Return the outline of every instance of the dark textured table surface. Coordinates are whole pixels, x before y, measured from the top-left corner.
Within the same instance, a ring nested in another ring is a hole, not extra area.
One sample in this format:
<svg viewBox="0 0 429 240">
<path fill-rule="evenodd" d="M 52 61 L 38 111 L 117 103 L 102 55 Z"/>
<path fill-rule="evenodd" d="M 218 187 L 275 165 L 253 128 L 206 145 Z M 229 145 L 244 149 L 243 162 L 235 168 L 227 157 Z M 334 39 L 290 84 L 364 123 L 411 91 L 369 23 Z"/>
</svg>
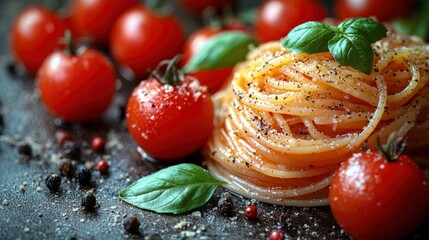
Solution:
<svg viewBox="0 0 429 240">
<path fill-rule="evenodd" d="M 55 123 L 55 118 L 49 114 L 43 106 L 36 90 L 34 78 L 20 73 L 16 75 L 10 73 L 7 67 L 10 60 L 7 38 L 7 33 L 12 19 L 26 4 L 22 1 L 0 1 L 0 110 L 4 119 L 4 127 L 0 137 L 0 239 L 99 239 L 148 238 L 156 233 L 164 239 L 186 238 L 195 239 L 267 239 L 270 231 L 279 228 L 283 229 L 288 237 L 306 239 L 348 239 L 347 235 L 339 228 L 332 216 L 328 207 L 316 208 L 299 208 L 275 206 L 258 203 L 259 215 L 256 220 L 249 220 L 244 217 L 243 210 L 250 200 L 233 195 L 235 210 L 231 216 L 223 216 L 217 212 L 217 201 L 226 189 L 220 187 L 206 205 L 189 213 L 178 215 L 163 215 L 138 209 L 121 201 L 118 196 L 118 191 L 141 177 L 156 171 L 165 166 L 142 160 L 120 117 L 120 106 L 124 104 L 132 88 L 136 83 L 123 81 L 114 102 L 102 119 L 88 124 L 76 124 L 65 126 L 79 145 L 81 152 L 80 160 L 74 162 L 76 166 L 85 164 L 89 166 L 101 158 L 107 159 L 110 164 L 110 170 L 108 176 L 102 176 L 94 169 L 91 187 L 83 188 L 72 178 L 63 177 L 59 194 L 51 194 L 45 184 L 45 178 L 50 172 L 58 173 L 58 165 L 65 150 L 56 143 L 55 133 L 59 127 Z M 142 224 L 139 235 L 126 234 L 122 225 L 124 217 L 136 214 Z M 95 212 L 88 212 L 81 210 L 81 198 L 87 195 L 87 191 L 93 191 L 99 205 Z M 103 136 L 107 141 L 105 154 L 95 154 L 89 146 L 92 138 L 97 135 Z M 24 159 L 18 154 L 17 147 L 27 142 L 32 147 L 33 155 L 31 159 Z M 429 237 L 427 223 L 418 234 L 410 237 L 420 239 Z M 202 159 L 197 156 L 190 161 L 198 162 Z M 284 221 L 279 220 L 283 213 Z"/>
</svg>

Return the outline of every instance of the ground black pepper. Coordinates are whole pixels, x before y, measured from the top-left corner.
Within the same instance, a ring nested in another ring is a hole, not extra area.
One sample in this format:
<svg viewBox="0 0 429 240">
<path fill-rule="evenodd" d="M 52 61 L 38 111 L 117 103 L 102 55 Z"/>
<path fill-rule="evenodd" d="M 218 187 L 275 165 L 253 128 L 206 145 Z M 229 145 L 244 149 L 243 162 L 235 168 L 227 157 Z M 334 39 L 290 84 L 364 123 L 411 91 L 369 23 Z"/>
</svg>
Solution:
<svg viewBox="0 0 429 240">
<path fill-rule="evenodd" d="M 50 191 L 52 193 L 57 193 L 59 190 L 61 183 L 61 177 L 56 174 L 53 173 L 49 174 L 45 180 L 45 183 L 47 187 Z"/>
<path fill-rule="evenodd" d="M 140 224 L 140 220 L 139 222 L 138 218 L 134 215 L 131 216 L 126 218 L 123 222 L 123 226 L 126 232 L 134 234 L 138 234 L 139 232 Z"/>
<path fill-rule="evenodd" d="M 88 194 L 88 195 L 82 198 L 81 202 L 81 206 L 82 206 L 84 210 L 89 211 L 94 211 L 97 204 L 96 197 L 92 194 Z"/>
<path fill-rule="evenodd" d="M 86 167 L 82 166 L 80 166 L 77 170 L 75 175 L 77 180 L 78 181 L 80 185 L 86 186 L 90 185 L 92 176 L 91 170 L 90 172 Z"/>
</svg>

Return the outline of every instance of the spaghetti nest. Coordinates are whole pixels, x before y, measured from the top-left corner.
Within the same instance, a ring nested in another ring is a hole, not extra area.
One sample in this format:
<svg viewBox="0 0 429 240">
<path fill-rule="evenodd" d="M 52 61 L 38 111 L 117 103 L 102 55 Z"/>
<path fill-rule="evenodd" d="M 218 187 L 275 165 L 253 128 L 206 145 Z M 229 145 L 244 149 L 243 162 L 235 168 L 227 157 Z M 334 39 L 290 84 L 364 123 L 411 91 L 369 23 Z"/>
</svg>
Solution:
<svg viewBox="0 0 429 240">
<path fill-rule="evenodd" d="M 216 125 L 212 135 L 204 150 L 205 162 L 210 172 L 217 178 L 229 183 L 225 186 L 235 192 L 244 196 L 268 203 L 293 206 L 313 206 L 328 205 L 328 189 L 333 173 L 341 163 L 364 146 L 374 149 L 377 135 L 384 141 L 392 131 L 397 131 L 400 136 L 408 135 L 409 149 L 416 151 L 429 146 L 429 117 L 427 113 L 429 97 L 429 46 L 419 39 L 390 33 L 387 37 L 372 45 L 375 57 L 375 64 L 371 74 L 367 75 L 347 66 L 340 66 L 329 53 L 309 55 L 302 53 L 293 53 L 281 48 L 280 43 L 276 42 L 264 44 L 249 53 L 246 61 L 237 67 L 230 87 L 214 96 L 217 109 Z"/>
</svg>

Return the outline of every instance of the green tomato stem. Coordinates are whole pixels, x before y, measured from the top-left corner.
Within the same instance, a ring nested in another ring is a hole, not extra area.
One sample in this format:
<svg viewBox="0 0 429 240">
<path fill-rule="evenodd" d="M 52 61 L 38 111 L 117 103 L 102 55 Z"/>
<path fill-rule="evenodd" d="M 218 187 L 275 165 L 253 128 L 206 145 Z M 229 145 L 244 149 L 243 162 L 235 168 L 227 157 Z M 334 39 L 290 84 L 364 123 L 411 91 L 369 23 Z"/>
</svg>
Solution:
<svg viewBox="0 0 429 240">
<path fill-rule="evenodd" d="M 398 136 L 398 132 L 392 132 L 389 136 L 387 141 L 385 145 L 382 144 L 379 135 L 377 138 L 377 146 L 382 156 L 384 156 L 387 161 L 392 162 L 396 161 L 401 155 L 404 151 L 406 147 L 406 142 L 402 137 Z"/>
<path fill-rule="evenodd" d="M 76 49 L 71 32 L 68 28 L 65 32 L 66 47 L 68 54 L 73 55 L 75 55 L 77 53 Z"/>
<path fill-rule="evenodd" d="M 166 0 L 145 0 L 145 6 L 157 14 L 161 16 L 165 16 L 170 14 L 171 13 L 171 9 L 170 8 L 168 5 Z"/>
<path fill-rule="evenodd" d="M 152 72 L 152 76 L 160 82 L 161 84 L 166 85 L 177 85 L 181 83 L 184 79 L 185 75 L 183 71 L 179 69 L 177 65 L 180 58 L 179 54 L 173 58 L 173 59 L 160 62 L 156 69 Z M 166 65 L 167 65 L 164 73 L 161 77 L 159 73 L 161 67 L 165 66 Z"/>
</svg>

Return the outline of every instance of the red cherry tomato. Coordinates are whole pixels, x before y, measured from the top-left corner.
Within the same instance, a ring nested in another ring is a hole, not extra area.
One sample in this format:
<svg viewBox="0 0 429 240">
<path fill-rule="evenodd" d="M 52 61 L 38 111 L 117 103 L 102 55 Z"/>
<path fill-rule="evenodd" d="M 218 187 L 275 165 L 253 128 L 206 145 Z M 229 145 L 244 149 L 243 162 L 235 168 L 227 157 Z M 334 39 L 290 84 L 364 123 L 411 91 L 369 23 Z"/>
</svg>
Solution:
<svg viewBox="0 0 429 240">
<path fill-rule="evenodd" d="M 389 162 L 377 152 L 363 152 L 355 154 L 341 166 L 335 175 L 329 193 L 329 200 L 333 214 L 339 225 L 354 239 L 399 239 L 413 232 L 424 219 L 429 210 L 429 181 L 417 165 L 407 155 L 401 155 L 395 162 Z"/>
<path fill-rule="evenodd" d="M 357 17 L 376 17 L 378 21 L 387 21 L 396 17 L 406 16 L 410 14 L 412 10 L 412 2 L 414 1 L 406 0 L 389 1 L 381 0 L 336 0 L 334 4 L 334 12 L 337 18 L 342 19 Z"/>
<path fill-rule="evenodd" d="M 40 6 L 34 6 L 26 9 L 17 16 L 12 25 L 10 35 L 10 46 L 13 54 L 20 64 L 22 64 L 29 73 L 34 74 L 36 73 L 42 64 L 46 57 L 59 47 L 59 39 L 64 36 L 65 26 L 61 19 L 52 12 Z"/>
<path fill-rule="evenodd" d="M 206 88 L 201 86 L 194 78 L 185 77 L 183 81 L 177 85 L 163 85 L 157 80 L 153 78 L 142 82 L 134 90 L 128 102 L 126 111 L 128 129 L 131 135 L 138 145 L 150 156 L 157 160 L 166 161 L 173 161 L 178 160 L 194 152 L 204 145 L 212 131 L 213 125 L 214 109 L 213 104 Z"/>
<path fill-rule="evenodd" d="M 291 29 L 307 21 L 317 21 L 327 17 L 328 15 L 327 11 L 323 5 L 317 0 L 266 0 L 259 6 L 254 23 L 255 30 L 255 34 L 260 41 L 263 42 L 278 40 L 286 36 Z"/>
<path fill-rule="evenodd" d="M 71 3 L 71 21 L 76 30 L 80 35 L 92 38 L 96 43 L 103 44 L 108 44 L 111 30 L 115 22 L 120 16 L 123 13 L 130 8 L 138 4 L 138 0 L 73 0 Z"/>
<path fill-rule="evenodd" d="M 147 77 L 149 72 L 155 68 L 160 61 L 172 58 L 180 52 L 185 40 L 185 33 L 179 21 L 172 15 L 160 16 L 140 4 L 130 9 L 119 18 L 113 28 L 110 41 L 111 53 L 120 65 L 129 67 L 135 74 L 139 78 Z"/>
<path fill-rule="evenodd" d="M 115 92 L 115 74 L 114 69 L 109 60 L 100 53 L 94 50 L 89 49 L 85 49 L 75 55 L 62 52 L 56 52 L 48 57 L 42 66 L 38 74 L 38 85 L 42 101 L 53 114 L 71 122 L 92 120 L 98 117 L 109 107 Z"/>
<path fill-rule="evenodd" d="M 207 7 L 211 7 L 217 10 L 221 11 L 231 5 L 231 0 L 178 0 L 178 3 L 182 6 L 189 12 L 195 16 L 201 16 Z"/>
</svg>

